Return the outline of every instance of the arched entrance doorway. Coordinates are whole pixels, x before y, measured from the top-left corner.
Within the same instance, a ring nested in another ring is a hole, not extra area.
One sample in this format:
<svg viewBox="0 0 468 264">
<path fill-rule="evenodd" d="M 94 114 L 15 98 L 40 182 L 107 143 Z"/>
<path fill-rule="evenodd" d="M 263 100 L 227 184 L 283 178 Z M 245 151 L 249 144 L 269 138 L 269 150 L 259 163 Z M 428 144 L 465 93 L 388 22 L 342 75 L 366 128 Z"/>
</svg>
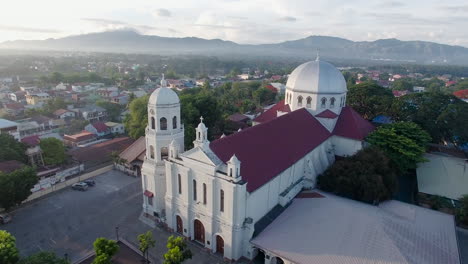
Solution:
<svg viewBox="0 0 468 264">
<path fill-rule="evenodd" d="M 205 232 L 203 224 L 198 220 L 195 220 L 194 223 L 194 237 L 195 241 L 202 243 L 204 246 L 205 242 Z"/>
<path fill-rule="evenodd" d="M 177 233 L 182 234 L 183 234 L 183 223 L 181 218 L 178 214 L 176 217 L 176 229 Z"/>
<path fill-rule="evenodd" d="M 216 237 L 216 253 L 220 254 L 224 256 L 224 241 L 222 237 L 218 235 Z"/>
</svg>

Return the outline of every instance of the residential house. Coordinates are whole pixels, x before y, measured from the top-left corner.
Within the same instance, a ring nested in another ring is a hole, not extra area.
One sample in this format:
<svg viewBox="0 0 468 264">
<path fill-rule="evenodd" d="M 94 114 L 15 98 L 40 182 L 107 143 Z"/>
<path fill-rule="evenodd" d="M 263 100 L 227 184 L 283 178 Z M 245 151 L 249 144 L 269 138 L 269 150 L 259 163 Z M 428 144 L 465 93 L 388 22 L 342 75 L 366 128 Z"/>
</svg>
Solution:
<svg viewBox="0 0 468 264">
<path fill-rule="evenodd" d="M 15 116 L 20 115 L 24 113 L 25 108 L 23 104 L 14 102 L 15 103 L 10 103 L 4 104 L 4 108 L 6 112 L 10 115 Z"/>
<path fill-rule="evenodd" d="M 20 89 L 21 91 L 26 92 L 28 93 L 33 92 L 38 89 L 36 88 L 38 87 L 32 86 L 21 86 Z"/>
<path fill-rule="evenodd" d="M 93 106 L 95 105 L 91 106 L 87 106 L 81 109 L 80 110 L 81 113 L 83 118 L 91 123 L 99 121 L 105 121 L 103 120 L 107 119 L 107 112 L 104 108 L 97 106 Z"/>
<path fill-rule="evenodd" d="M 133 175 L 137 177 L 141 176 L 141 168 L 146 155 L 145 137 L 142 136 L 131 145 L 119 154 L 120 161 L 115 164 L 117 169 L 129 174 Z"/>
<path fill-rule="evenodd" d="M 172 79 L 168 79 L 166 80 L 169 87 L 173 89 L 181 88 L 183 87 L 183 83 L 179 80 Z"/>
<path fill-rule="evenodd" d="M 122 105 L 127 105 L 129 101 L 129 96 L 125 94 L 122 94 L 115 96 L 111 98 L 111 102 L 114 103 Z"/>
<path fill-rule="evenodd" d="M 415 86 L 413 88 L 413 92 L 418 93 L 425 92 L 426 87 L 425 89 L 425 87 Z"/>
<path fill-rule="evenodd" d="M 248 73 L 244 73 L 244 74 L 237 75 L 237 78 L 243 80 L 247 80 L 251 77 L 250 76 Z"/>
<path fill-rule="evenodd" d="M 53 114 L 56 118 L 61 119 L 71 119 L 76 117 L 76 113 L 70 110 L 66 109 L 57 109 Z"/>
<path fill-rule="evenodd" d="M 76 134 L 70 135 L 64 135 L 64 144 L 71 147 L 77 147 L 77 146 L 96 141 L 97 138 L 96 135 L 88 131 L 83 131 L 81 132 Z"/>
<path fill-rule="evenodd" d="M 284 84 L 280 83 L 273 82 L 269 84 L 276 89 L 278 93 L 283 94 L 284 94 L 286 87 Z"/>
<path fill-rule="evenodd" d="M 62 90 L 62 91 L 71 89 L 71 86 L 69 84 L 63 83 L 62 82 L 60 83 L 59 84 L 55 86 L 54 90 Z"/>
<path fill-rule="evenodd" d="M 17 92 L 10 93 L 9 96 L 10 100 L 17 102 L 20 102 L 25 101 L 26 97 L 26 92 L 21 91 L 17 91 Z"/>
<path fill-rule="evenodd" d="M 110 122 L 106 122 L 105 125 L 109 128 L 111 133 L 114 134 L 121 134 L 125 133 L 124 125 L 120 123 Z"/>
<path fill-rule="evenodd" d="M 89 124 L 86 127 L 85 125 L 85 130 L 94 134 L 98 137 L 103 137 L 110 134 L 111 133 L 111 129 L 103 122 L 96 122 Z"/>
<path fill-rule="evenodd" d="M 45 102 L 51 98 L 48 93 L 42 92 L 38 93 L 30 93 L 26 95 L 26 98 L 27 104 L 32 105 L 37 105 Z"/>
<path fill-rule="evenodd" d="M 5 119 L 0 119 L 0 134 L 9 134 L 16 138 L 15 139 L 19 140 L 20 138 L 18 131 L 18 123 Z"/>
</svg>

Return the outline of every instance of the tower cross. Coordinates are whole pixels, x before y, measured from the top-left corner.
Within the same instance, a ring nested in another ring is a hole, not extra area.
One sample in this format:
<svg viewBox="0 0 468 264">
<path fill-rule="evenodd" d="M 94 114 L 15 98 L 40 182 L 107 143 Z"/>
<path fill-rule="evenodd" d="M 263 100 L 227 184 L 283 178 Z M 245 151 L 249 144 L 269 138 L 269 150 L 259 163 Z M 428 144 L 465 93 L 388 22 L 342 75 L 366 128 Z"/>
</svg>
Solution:
<svg viewBox="0 0 468 264">
<path fill-rule="evenodd" d="M 200 118 L 200 119 L 203 124 L 203 122 L 204 119 L 202 115 Z"/>
</svg>

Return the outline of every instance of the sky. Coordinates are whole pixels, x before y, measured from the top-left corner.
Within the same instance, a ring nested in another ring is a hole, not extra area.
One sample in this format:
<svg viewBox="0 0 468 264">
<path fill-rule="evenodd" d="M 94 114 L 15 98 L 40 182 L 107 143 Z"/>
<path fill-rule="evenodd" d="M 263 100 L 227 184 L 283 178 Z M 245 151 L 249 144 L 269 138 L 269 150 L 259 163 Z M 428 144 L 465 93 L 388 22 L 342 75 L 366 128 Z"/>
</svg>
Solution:
<svg viewBox="0 0 468 264">
<path fill-rule="evenodd" d="M 403 1 L 393 0 L 207 0 L 45 0 L 1 0 L 0 5 L 0 43 L 7 40 L 60 38 L 65 36 L 120 29 L 134 29 L 142 34 L 172 37 L 184 37 L 191 36 L 212 39 L 217 38 L 245 44 L 275 43 L 303 38 L 312 35 L 336 36 L 356 41 L 371 41 L 384 38 L 397 38 L 403 40 L 422 40 L 468 47 L 468 0 L 407 0 Z"/>
</svg>

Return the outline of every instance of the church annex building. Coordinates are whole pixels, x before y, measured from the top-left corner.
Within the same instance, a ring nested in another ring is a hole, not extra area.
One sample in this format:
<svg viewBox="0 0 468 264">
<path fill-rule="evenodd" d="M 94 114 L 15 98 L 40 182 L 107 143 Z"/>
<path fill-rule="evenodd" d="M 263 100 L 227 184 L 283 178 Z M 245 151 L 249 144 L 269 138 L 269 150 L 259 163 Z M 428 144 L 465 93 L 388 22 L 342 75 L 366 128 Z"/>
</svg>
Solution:
<svg viewBox="0 0 468 264">
<path fill-rule="evenodd" d="M 285 99 L 254 119 L 254 126 L 210 142 L 202 117 L 197 129 L 193 149 L 184 150 L 184 128 L 181 122 L 179 97 L 167 85 L 163 77 L 160 87 L 152 93 L 148 103 L 148 125 L 145 138 L 146 151 L 142 166 L 143 210 L 148 217 L 162 222 L 171 230 L 194 241 L 229 260 L 264 258 L 266 263 L 446 263 L 460 263 L 453 217 L 396 201 L 390 201 L 376 207 L 332 195 L 315 189 L 317 176 L 334 163 L 336 156 L 350 156 L 363 148 L 363 140 L 375 127 L 346 105 L 347 86 L 343 75 L 333 65 L 318 59 L 298 66 L 291 74 L 286 84 Z"/>
</svg>

